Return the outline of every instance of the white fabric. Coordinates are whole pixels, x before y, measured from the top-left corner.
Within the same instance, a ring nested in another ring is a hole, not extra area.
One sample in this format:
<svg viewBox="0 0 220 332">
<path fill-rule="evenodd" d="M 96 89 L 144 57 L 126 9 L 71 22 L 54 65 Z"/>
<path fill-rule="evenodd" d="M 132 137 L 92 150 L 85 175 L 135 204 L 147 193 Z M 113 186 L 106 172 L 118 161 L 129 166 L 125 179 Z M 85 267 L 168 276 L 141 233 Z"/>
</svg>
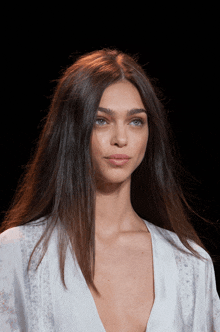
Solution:
<svg viewBox="0 0 220 332">
<path fill-rule="evenodd" d="M 69 249 L 67 251 L 67 256 L 65 264 L 65 280 L 68 290 L 67 292 L 64 288 L 60 278 L 57 244 L 57 231 L 53 232 L 48 249 L 37 271 L 33 271 L 36 265 L 31 265 L 31 270 L 29 276 L 25 275 L 29 257 L 44 228 L 43 223 L 36 226 L 21 226 L 12 228 L 0 234 L 0 331 L 7 332 L 86 332 L 106 332 L 98 314 L 94 300 L 81 271 L 78 264 L 75 265 Z M 214 267 L 210 256 L 200 247 L 193 242 L 190 242 L 203 257 L 208 258 L 208 262 L 199 260 L 195 257 L 186 254 L 174 248 L 164 237 L 172 238 L 178 246 L 189 252 L 182 244 L 175 233 L 165 230 L 145 220 L 144 221 L 151 234 L 153 253 L 155 294 L 155 301 L 148 322 L 146 332 L 220 332 L 220 299 L 217 293 Z M 37 254 L 34 260 L 34 264 L 38 263 Z"/>
</svg>

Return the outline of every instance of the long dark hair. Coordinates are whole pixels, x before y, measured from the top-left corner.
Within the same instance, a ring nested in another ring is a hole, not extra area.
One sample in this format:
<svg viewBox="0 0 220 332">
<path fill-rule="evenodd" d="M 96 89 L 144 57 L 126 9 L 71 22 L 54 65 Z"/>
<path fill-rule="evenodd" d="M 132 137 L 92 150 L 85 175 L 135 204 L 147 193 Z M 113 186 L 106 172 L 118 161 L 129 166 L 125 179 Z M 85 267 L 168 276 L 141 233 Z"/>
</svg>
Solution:
<svg viewBox="0 0 220 332">
<path fill-rule="evenodd" d="M 65 69 L 54 91 L 49 111 L 44 120 L 45 122 L 39 138 L 35 152 L 26 166 L 26 170 L 20 180 L 12 203 L 5 216 L 0 229 L 0 233 L 10 228 L 27 224 L 42 218 L 41 221 L 49 220 L 41 237 L 35 246 L 29 259 L 28 270 L 33 253 L 43 239 L 43 253 L 38 263 L 37 269 L 47 250 L 49 239 L 55 226 L 57 227 L 59 236 L 59 259 L 61 278 L 63 285 L 67 289 L 64 279 L 64 266 L 67 247 L 69 243 L 87 283 L 100 295 L 94 283 L 95 259 L 95 184 L 90 152 L 90 139 L 94 124 L 99 103 L 104 90 L 110 85 L 124 79 L 130 81 L 138 90 L 148 114 L 149 138 L 146 152 L 142 162 L 132 175 L 131 184 L 131 201 L 136 213 L 144 219 L 160 227 L 175 232 L 183 244 L 194 255 L 200 259 L 204 259 L 199 253 L 192 248 L 187 239 L 192 240 L 208 252 L 191 224 L 188 211 L 194 212 L 187 202 L 180 185 L 177 159 L 175 159 L 171 132 L 164 106 L 156 91 L 152 82 L 134 57 L 114 49 L 103 49 L 80 56 L 75 63 Z"/>
</svg>

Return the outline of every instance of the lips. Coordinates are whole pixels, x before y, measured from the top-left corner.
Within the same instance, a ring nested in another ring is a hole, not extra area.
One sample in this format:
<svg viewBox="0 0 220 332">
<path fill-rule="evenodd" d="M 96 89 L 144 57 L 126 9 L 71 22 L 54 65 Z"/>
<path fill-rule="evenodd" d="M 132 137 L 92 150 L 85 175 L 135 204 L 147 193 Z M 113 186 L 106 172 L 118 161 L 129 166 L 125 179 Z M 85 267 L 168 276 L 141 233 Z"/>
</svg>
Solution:
<svg viewBox="0 0 220 332">
<path fill-rule="evenodd" d="M 127 155 L 123 154 L 113 154 L 115 155 L 111 155 L 107 158 L 112 159 L 129 159 L 131 158 Z"/>
<path fill-rule="evenodd" d="M 116 158 L 118 159 L 114 158 L 110 159 L 108 157 L 108 160 L 107 158 L 108 162 L 112 164 L 117 166 L 121 166 L 129 162 L 129 159 L 128 158 L 124 159 Z"/>
</svg>

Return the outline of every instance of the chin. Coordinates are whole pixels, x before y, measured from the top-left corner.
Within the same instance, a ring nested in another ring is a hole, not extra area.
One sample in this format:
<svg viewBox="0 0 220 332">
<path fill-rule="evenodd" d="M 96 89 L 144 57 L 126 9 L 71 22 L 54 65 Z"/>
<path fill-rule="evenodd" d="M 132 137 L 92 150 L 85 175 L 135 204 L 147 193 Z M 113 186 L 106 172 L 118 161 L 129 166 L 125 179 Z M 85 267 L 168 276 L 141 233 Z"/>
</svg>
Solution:
<svg viewBox="0 0 220 332">
<path fill-rule="evenodd" d="M 118 184 L 122 183 L 126 181 L 129 181 L 131 178 L 131 174 L 127 175 L 129 176 L 124 175 L 124 177 L 122 174 L 120 175 L 115 174 L 115 176 L 111 175 L 113 176 L 105 176 L 103 175 L 97 178 L 98 183 L 109 184 L 109 185 L 114 184 Z"/>
</svg>

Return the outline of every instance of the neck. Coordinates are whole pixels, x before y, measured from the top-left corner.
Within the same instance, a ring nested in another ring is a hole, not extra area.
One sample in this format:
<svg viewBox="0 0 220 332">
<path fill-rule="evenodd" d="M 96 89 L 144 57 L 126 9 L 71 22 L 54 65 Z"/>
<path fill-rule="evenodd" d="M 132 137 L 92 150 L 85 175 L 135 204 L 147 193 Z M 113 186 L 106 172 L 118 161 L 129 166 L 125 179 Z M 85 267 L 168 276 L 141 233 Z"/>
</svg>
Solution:
<svg viewBox="0 0 220 332">
<path fill-rule="evenodd" d="M 141 220 L 143 225 L 142 219 L 137 215 L 132 206 L 130 198 L 130 188 L 131 180 L 129 179 L 119 184 L 107 184 L 99 183 L 97 184 L 96 201 L 95 224 L 95 231 L 97 235 L 104 237 L 110 237 L 121 233 L 130 231 L 134 231 L 141 222 Z"/>
</svg>

